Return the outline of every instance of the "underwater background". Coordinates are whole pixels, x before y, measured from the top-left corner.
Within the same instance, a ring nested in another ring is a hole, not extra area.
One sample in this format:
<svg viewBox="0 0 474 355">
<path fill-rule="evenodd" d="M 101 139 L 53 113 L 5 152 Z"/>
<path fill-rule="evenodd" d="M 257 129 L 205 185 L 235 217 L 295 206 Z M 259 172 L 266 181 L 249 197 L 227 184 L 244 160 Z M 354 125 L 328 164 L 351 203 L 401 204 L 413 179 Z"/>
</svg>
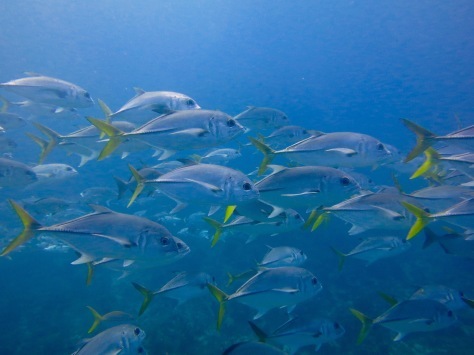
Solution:
<svg viewBox="0 0 474 355">
<path fill-rule="evenodd" d="M 474 124 L 474 3 L 470 1 L 356 1 L 343 0 L 251 1 L 127 1 L 123 0 L 43 1 L 22 1 L 0 3 L 0 83 L 21 77 L 28 71 L 66 80 L 84 88 L 116 110 L 134 95 L 133 86 L 149 91 L 165 90 L 185 93 L 195 99 L 202 108 L 221 110 L 234 116 L 250 105 L 276 108 L 285 112 L 293 124 L 325 132 L 346 131 L 370 134 L 406 153 L 415 145 L 415 137 L 399 120 L 405 117 L 440 135 Z M 244 238 L 228 238 L 211 249 L 207 239 L 186 237 L 192 253 L 174 264 L 120 278 L 120 272 L 97 267 L 91 285 L 86 285 L 87 267 L 69 264 L 76 258 L 72 251 L 48 251 L 33 242 L 0 260 L 0 317 L 3 324 L 0 334 L 0 354 L 65 354 L 74 352 L 94 320 L 85 306 L 91 305 L 101 313 L 119 310 L 136 315 L 143 298 L 131 285 L 132 280 L 158 289 L 180 270 L 204 271 L 214 276 L 218 285 L 225 287 L 228 272 L 237 274 L 254 266 L 269 249 L 265 246 L 291 245 L 305 251 L 309 258 L 303 267 L 314 272 L 324 287 L 317 296 L 296 306 L 306 314 L 338 320 L 347 332 L 333 344 L 322 345 L 319 354 L 471 354 L 474 346 L 474 311 L 468 309 L 459 314 L 459 324 L 436 332 L 414 333 L 395 343 L 391 331 L 375 326 L 362 344 L 355 344 L 361 324 L 348 310 L 354 307 L 376 317 L 389 307 L 377 292 L 384 292 L 400 299 L 408 298 L 415 289 L 426 284 L 443 284 L 474 298 L 473 260 L 445 254 L 438 246 L 422 249 L 422 238 L 416 239 L 408 252 L 366 267 L 363 262 L 348 259 L 343 270 L 338 272 L 338 259 L 329 246 L 348 251 L 358 243 L 358 237 L 347 236 L 348 225 L 332 221 L 313 232 L 298 230 L 246 243 Z M 240 303 L 228 304 L 222 330 L 216 331 L 217 303 L 210 294 L 176 306 L 176 301 L 158 295 L 145 313 L 133 322 L 147 332 L 143 345 L 149 354 L 218 354 L 236 342 L 258 339 L 247 324 L 254 312 Z M 148 154 L 90 162 L 78 169 L 78 158 L 57 150 L 47 160 L 75 165 L 79 174 L 69 181 L 37 190 L 2 188 L 0 192 L 1 247 L 21 231 L 21 223 L 6 200 L 52 196 L 76 201 L 81 192 L 94 186 L 115 189 L 114 175 L 129 179 L 128 163 L 145 165 L 158 162 Z M 159 211 L 172 209 L 173 203 L 163 199 L 134 205 L 127 209 L 125 200 L 118 201 L 115 196 L 101 196 L 96 202 L 124 213 L 138 213 L 151 219 Z M 8 134 L 19 145 L 12 153 L 14 159 L 29 164 L 38 163 L 40 148 L 24 134 L 36 130 L 31 126 Z M 84 116 L 104 117 L 97 105 L 80 111 L 80 118 L 42 120 L 64 134 L 89 125 Z M 247 159 L 238 160 L 232 167 L 249 174 L 257 168 L 262 156 L 254 147 L 245 147 Z M 377 185 L 393 185 L 391 170 L 380 168 L 363 170 Z M 272 310 L 262 324 L 268 328 L 286 321 L 284 312 Z M 423 180 L 410 180 L 403 174 L 399 181 L 407 192 L 428 186 Z M 166 225 L 174 234 L 186 225 L 183 210 L 175 224 Z M 18 97 L 2 90 L 1 95 L 14 102 Z M 48 212 L 37 218 L 48 226 Z M 310 346 L 300 353 L 315 353 Z"/>
</svg>

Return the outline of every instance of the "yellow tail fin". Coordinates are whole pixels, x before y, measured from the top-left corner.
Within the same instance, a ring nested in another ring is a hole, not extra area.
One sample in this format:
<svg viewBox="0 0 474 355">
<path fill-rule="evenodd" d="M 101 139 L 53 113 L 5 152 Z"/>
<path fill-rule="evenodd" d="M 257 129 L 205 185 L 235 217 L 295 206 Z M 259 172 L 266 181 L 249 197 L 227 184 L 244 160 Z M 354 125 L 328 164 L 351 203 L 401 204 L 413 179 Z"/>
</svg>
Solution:
<svg viewBox="0 0 474 355">
<path fill-rule="evenodd" d="M 406 202 L 402 201 L 402 205 L 411 213 L 417 218 L 415 222 L 409 231 L 408 235 L 407 235 L 406 239 L 409 240 L 416 236 L 427 224 L 431 222 L 432 218 L 427 212 L 420 208 L 416 206 Z"/>
</svg>

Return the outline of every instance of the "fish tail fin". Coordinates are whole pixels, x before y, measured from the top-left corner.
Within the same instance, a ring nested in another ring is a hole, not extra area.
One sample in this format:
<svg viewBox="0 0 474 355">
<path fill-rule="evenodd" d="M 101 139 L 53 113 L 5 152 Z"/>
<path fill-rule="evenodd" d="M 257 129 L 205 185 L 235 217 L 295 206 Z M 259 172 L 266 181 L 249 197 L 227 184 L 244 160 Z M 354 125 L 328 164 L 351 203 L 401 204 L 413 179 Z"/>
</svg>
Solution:
<svg viewBox="0 0 474 355">
<path fill-rule="evenodd" d="M 98 160 L 103 160 L 115 151 L 119 145 L 123 142 L 123 136 L 124 132 L 123 132 L 109 123 L 105 121 L 99 120 L 91 117 L 87 117 L 87 120 L 102 132 L 110 137 L 108 142 L 102 150 L 99 155 Z"/>
<path fill-rule="evenodd" d="M 236 276 L 235 276 L 229 272 L 227 272 L 228 278 L 228 282 L 226 286 L 230 286 L 236 279 Z"/>
<path fill-rule="evenodd" d="M 145 185 L 145 178 L 142 176 L 140 174 L 133 166 L 129 164 L 129 168 L 132 174 L 136 181 L 137 185 L 133 194 L 127 206 L 128 207 L 130 207 L 143 190 Z"/>
<path fill-rule="evenodd" d="M 258 338 L 258 341 L 261 342 L 266 342 L 266 338 L 268 338 L 268 335 L 260 328 L 253 322 L 249 320 L 248 322 L 251 328 Z"/>
<path fill-rule="evenodd" d="M 106 123 L 110 124 L 111 121 L 111 117 L 113 113 L 111 109 L 109 107 L 103 100 L 99 99 L 98 98 L 98 103 L 101 109 L 104 114 Z M 100 139 L 103 139 L 106 133 L 103 131 L 101 131 L 100 135 Z"/>
<path fill-rule="evenodd" d="M 94 318 L 93 324 L 91 326 L 88 331 L 88 334 L 92 333 L 99 325 L 103 320 L 104 319 L 95 309 L 90 306 L 86 306 L 91 312 Z"/>
<path fill-rule="evenodd" d="M 116 183 L 118 190 L 118 195 L 117 199 L 119 200 L 123 197 L 125 193 L 128 189 L 128 183 L 122 179 L 118 177 L 114 176 L 114 179 Z"/>
<path fill-rule="evenodd" d="M 406 127 L 415 133 L 417 141 L 416 140 L 416 145 L 412 150 L 407 156 L 403 162 L 409 162 L 423 152 L 433 144 L 433 138 L 436 136 L 432 132 L 406 119 L 402 119 L 402 121 Z"/>
<path fill-rule="evenodd" d="M 259 176 L 263 174 L 267 168 L 267 167 L 273 160 L 275 156 L 275 151 L 272 149 L 267 145 L 261 141 L 252 137 L 248 137 L 252 144 L 265 155 L 263 159 L 258 170 L 258 174 Z"/>
<path fill-rule="evenodd" d="M 345 262 L 347 255 L 341 252 L 335 248 L 333 247 L 331 247 L 331 250 L 337 255 L 339 260 L 338 265 L 338 271 L 342 271 L 343 266 Z"/>
<path fill-rule="evenodd" d="M 7 112 L 8 108 L 10 107 L 10 103 L 7 99 L 2 96 L 0 96 L 0 102 L 2 103 L 2 107 L 0 108 L 0 112 Z"/>
<path fill-rule="evenodd" d="M 147 308 L 152 300 L 154 296 L 154 293 L 138 283 L 132 282 L 133 286 L 144 296 L 144 298 L 143 302 L 139 311 L 139 316 L 141 316 Z"/>
<path fill-rule="evenodd" d="M 211 293 L 216 299 L 219 303 L 219 307 L 217 323 L 217 329 L 220 330 L 224 316 L 225 310 L 225 303 L 228 298 L 228 295 L 214 285 L 208 283 L 207 286 Z"/>
<path fill-rule="evenodd" d="M 200 163 L 202 159 L 202 156 L 201 156 L 197 154 L 193 154 L 189 156 L 190 159 L 197 163 Z"/>
<path fill-rule="evenodd" d="M 440 155 L 437 151 L 430 147 L 430 148 L 425 149 L 424 154 L 426 158 L 424 163 L 414 172 L 410 178 L 411 179 L 413 179 L 423 175 L 427 173 L 428 171 L 439 163 L 439 159 Z"/>
<path fill-rule="evenodd" d="M 93 275 L 94 273 L 94 266 L 92 262 L 88 262 L 87 265 L 88 269 L 86 281 L 86 285 L 89 286 L 91 284 Z"/>
<path fill-rule="evenodd" d="M 357 310 L 351 308 L 350 310 L 353 315 L 362 323 L 362 327 L 360 332 L 358 336 L 357 343 L 358 345 L 361 344 L 366 337 L 373 323 L 373 320 L 361 312 Z"/>
<path fill-rule="evenodd" d="M 411 213 L 417 218 L 415 222 L 409 231 L 406 239 L 409 240 L 416 236 L 432 219 L 428 213 L 422 209 L 416 206 L 406 202 L 402 201 L 403 206 Z"/>
<path fill-rule="evenodd" d="M 313 231 L 319 227 L 323 222 L 327 222 L 329 219 L 329 214 L 328 212 L 324 212 L 318 216 L 316 215 L 317 217 L 314 222 L 313 227 L 312 225 L 311 231 Z"/>
<path fill-rule="evenodd" d="M 468 299 L 464 297 L 461 297 L 462 301 L 467 304 L 470 308 L 474 308 L 474 300 Z"/>
<path fill-rule="evenodd" d="M 27 135 L 41 147 L 41 152 L 39 161 L 40 165 L 51 152 L 59 143 L 61 139 L 61 135 L 53 130 L 37 122 L 33 122 L 36 128 L 49 138 L 49 142 L 30 134 Z"/>
<path fill-rule="evenodd" d="M 208 223 L 216 230 L 213 236 L 211 246 L 213 248 L 218 241 L 222 232 L 223 224 L 211 218 L 207 217 L 203 217 L 204 221 L 205 221 Z"/>
<path fill-rule="evenodd" d="M 236 205 L 230 205 L 226 207 L 224 219 L 224 223 L 226 223 L 231 216 L 232 216 L 234 212 L 237 207 Z"/>
<path fill-rule="evenodd" d="M 425 228 L 425 240 L 423 244 L 422 249 L 425 249 L 432 245 L 434 243 L 438 241 L 439 237 L 439 236 L 434 233 L 430 228 Z"/>
<path fill-rule="evenodd" d="M 25 243 L 29 240 L 35 235 L 37 230 L 41 227 L 41 224 L 37 221 L 17 203 L 13 200 L 9 200 L 12 207 L 20 218 L 23 224 L 24 228 L 20 235 L 19 235 L 8 244 L 0 254 L 0 256 L 4 256 L 8 254 L 16 248 L 21 245 Z"/>
<path fill-rule="evenodd" d="M 396 299 L 392 296 L 386 293 L 379 291 L 378 293 L 380 297 L 386 301 L 386 302 L 390 304 L 390 306 L 393 306 L 399 303 L 397 299 Z"/>
</svg>

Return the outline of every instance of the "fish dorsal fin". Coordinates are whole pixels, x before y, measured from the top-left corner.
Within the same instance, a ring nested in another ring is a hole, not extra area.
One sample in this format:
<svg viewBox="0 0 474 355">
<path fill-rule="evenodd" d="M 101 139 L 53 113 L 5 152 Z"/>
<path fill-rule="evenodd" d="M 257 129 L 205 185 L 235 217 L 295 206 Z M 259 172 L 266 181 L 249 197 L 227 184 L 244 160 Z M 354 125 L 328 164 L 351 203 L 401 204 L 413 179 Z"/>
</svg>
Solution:
<svg viewBox="0 0 474 355">
<path fill-rule="evenodd" d="M 90 204 L 89 203 L 89 207 L 93 209 L 94 212 L 99 213 L 112 213 L 115 212 L 106 207 L 100 205 Z"/>
<path fill-rule="evenodd" d="M 137 97 L 144 94 L 146 91 L 144 89 L 137 87 L 133 87 L 134 92 L 135 90 L 136 96 L 134 97 Z"/>
</svg>

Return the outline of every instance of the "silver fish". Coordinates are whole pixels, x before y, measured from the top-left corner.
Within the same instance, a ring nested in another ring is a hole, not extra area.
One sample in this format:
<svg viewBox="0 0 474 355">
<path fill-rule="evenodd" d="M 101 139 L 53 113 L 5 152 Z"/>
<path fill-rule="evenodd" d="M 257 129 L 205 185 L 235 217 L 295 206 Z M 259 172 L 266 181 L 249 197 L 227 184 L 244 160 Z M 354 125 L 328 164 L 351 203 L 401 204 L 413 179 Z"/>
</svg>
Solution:
<svg viewBox="0 0 474 355">
<path fill-rule="evenodd" d="M 259 267 L 271 268 L 275 267 L 286 266 L 300 266 L 306 261 L 307 257 L 305 253 L 301 250 L 297 248 L 285 246 L 280 247 L 276 247 L 266 246 L 270 249 L 267 253 L 258 264 Z"/>
<path fill-rule="evenodd" d="M 128 145 L 138 144 L 140 145 L 145 144 L 154 149 L 162 151 L 159 160 L 164 160 L 178 151 L 194 149 L 210 148 L 227 142 L 235 138 L 244 132 L 244 128 L 235 120 L 228 115 L 220 111 L 204 110 L 187 110 L 185 111 L 178 111 L 160 116 L 146 123 L 140 127 L 130 132 L 124 132 L 103 121 L 92 118 L 88 118 L 89 121 L 110 137 L 108 143 L 104 148 L 99 156 L 99 160 L 103 159 L 109 155 L 121 144 L 126 141 Z"/>
<path fill-rule="evenodd" d="M 336 167 L 364 167 L 380 165 L 387 162 L 391 157 L 391 153 L 382 142 L 371 136 L 359 133 L 351 132 L 335 132 L 317 136 L 312 136 L 281 150 L 274 150 L 262 142 L 250 137 L 251 142 L 265 155 L 259 169 L 259 175 L 265 171 L 268 164 L 273 160 L 275 156 L 282 155 L 288 159 L 303 165 L 312 165 Z"/>
<path fill-rule="evenodd" d="M 35 74 L 31 76 L 14 80 L 0 84 L 0 87 L 31 100 L 36 102 L 53 105 L 60 107 L 65 107 L 84 108 L 92 106 L 94 103 L 89 93 L 81 87 L 66 81 L 50 77 Z"/>
<path fill-rule="evenodd" d="M 234 117 L 237 121 L 245 127 L 251 129 L 265 129 L 278 128 L 289 124 L 289 120 L 286 114 L 279 110 L 273 108 L 263 107 L 248 106 L 248 108 L 244 111 Z"/>
<path fill-rule="evenodd" d="M 397 237 L 387 236 L 383 237 L 371 237 L 364 240 L 348 253 L 343 253 L 332 247 L 333 250 L 339 258 L 339 270 L 341 270 L 347 257 L 352 257 L 363 260 L 367 262 L 366 266 L 368 266 L 374 262 L 381 259 L 397 255 L 405 251 L 410 247 L 410 243 Z"/>
<path fill-rule="evenodd" d="M 305 128 L 298 126 L 283 126 L 273 132 L 267 136 L 263 137 L 263 141 L 273 149 L 282 149 L 312 136 L 318 136 L 323 134 L 322 132 L 314 130 L 309 130 Z"/>
<path fill-rule="evenodd" d="M 448 287 L 443 285 L 426 285 L 419 288 L 410 296 L 409 300 L 420 299 L 430 299 L 441 303 L 447 306 L 450 310 L 456 311 L 469 307 L 474 308 L 474 301 L 466 298 L 463 293 L 457 290 Z"/>
<path fill-rule="evenodd" d="M 189 300 L 200 296 L 207 292 L 207 284 L 214 284 L 214 279 L 208 273 L 199 273 L 195 275 L 190 275 L 186 272 L 182 272 L 178 274 L 157 291 L 152 291 L 137 283 L 132 283 L 135 288 L 144 296 L 144 300 L 139 311 L 139 315 L 143 314 L 155 296 L 161 294 L 166 297 L 174 299 L 178 301 L 177 307 L 183 303 Z"/>
<path fill-rule="evenodd" d="M 195 100 L 186 95 L 180 93 L 167 91 L 155 91 L 147 92 L 139 88 L 134 88 L 136 92 L 136 96 L 131 99 L 117 111 L 110 116 L 115 119 L 117 118 L 124 119 L 136 122 L 137 121 L 143 122 L 145 120 L 149 120 L 165 113 L 182 110 L 193 110 L 200 109 L 200 107 Z"/>
<path fill-rule="evenodd" d="M 71 264 L 80 264 L 103 260 L 122 259 L 125 266 L 133 264 L 135 260 L 146 261 L 154 261 L 159 260 L 165 263 L 181 258 L 189 252 L 189 247 L 181 240 L 172 236 L 170 232 L 162 226 L 145 218 L 114 212 L 104 207 L 98 206 L 92 206 L 95 212 L 72 220 L 50 226 L 43 226 L 15 202 L 10 200 L 12 206 L 21 219 L 24 226 L 23 232 L 17 237 L 1 252 L 0 256 L 6 255 L 35 236 L 44 233 L 57 238 L 64 242 L 79 253 L 80 257 Z"/>
<path fill-rule="evenodd" d="M 408 334 L 415 332 L 423 332 L 439 330 L 453 325 L 457 320 L 456 314 L 445 305 L 437 301 L 429 299 L 410 299 L 396 304 L 375 319 L 371 319 L 362 313 L 352 308 L 351 312 L 362 322 L 363 326 L 358 338 L 358 344 L 364 340 L 372 325 L 378 324 L 394 331 L 398 333 L 393 341 L 398 341 L 404 338 Z"/>
<path fill-rule="evenodd" d="M 177 212 L 189 204 L 213 206 L 235 205 L 242 201 L 246 201 L 258 198 L 258 191 L 248 177 L 241 172 L 233 169 L 222 166 L 209 164 L 198 164 L 177 169 L 162 175 L 156 179 L 152 180 L 145 180 L 131 165 L 130 168 L 138 184 L 134 194 L 131 199 L 129 205 L 134 201 L 146 185 L 154 186 L 167 196 L 178 203 L 171 213 Z"/>
<path fill-rule="evenodd" d="M 106 355 L 119 354 L 124 355 L 141 354 L 146 353 L 141 345 L 146 335 L 144 331 L 135 325 L 129 324 L 123 324 L 107 329 L 90 339 L 84 341 L 84 344 L 71 355 L 93 355 L 102 354 Z"/>
<path fill-rule="evenodd" d="M 288 353 L 292 355 L 297 353 L 299 349 L 311 345 L 315 347 L 315 351 L 318 351 L 324 343 L 332 342 L 344 335 L 345 331 L 344 327 L 337 322 L 327 319 L 322 318 L 310 319 L 295 317 L 288 321 L 271 333 L 267 334 L 253 322 L 249 321 L 252 329 L 260 339 L 260 341 L 264 341 L 277 344 L 283 346 Z"/>
<path fill-rule="evenodd" d="M 217 326 L 219 330 L 223 320 L 225 303 L 229 301 L 234 300 L 246 305 L 257 310 L 257 313 L 253 319 L 258 319 L 270 310 L 274 308 L 288 307 L 289 311 L 297 304 L 313 297 L 322 290 L 321 284 L 315 276 L 309 271 L 305 269 L 297 267 L 281 267 L 261 270 L 230 295 L 226 294 L 215 286 L 208 284 L 208 287 L 213 295 L 218 301 L 220 305 Z"/>
<path fill-rule="evenodd" d="M 223 148 L 221 149 L 216 149 L 207 153 L 207 154 L 203 156 L 193 155 L 192 157 L 196 159 L 199 163 L 212 164 L 223 165 L 227 165 L 230 161 L 242 157 L 240 150 L 231 148 Z"/>
</svg>

